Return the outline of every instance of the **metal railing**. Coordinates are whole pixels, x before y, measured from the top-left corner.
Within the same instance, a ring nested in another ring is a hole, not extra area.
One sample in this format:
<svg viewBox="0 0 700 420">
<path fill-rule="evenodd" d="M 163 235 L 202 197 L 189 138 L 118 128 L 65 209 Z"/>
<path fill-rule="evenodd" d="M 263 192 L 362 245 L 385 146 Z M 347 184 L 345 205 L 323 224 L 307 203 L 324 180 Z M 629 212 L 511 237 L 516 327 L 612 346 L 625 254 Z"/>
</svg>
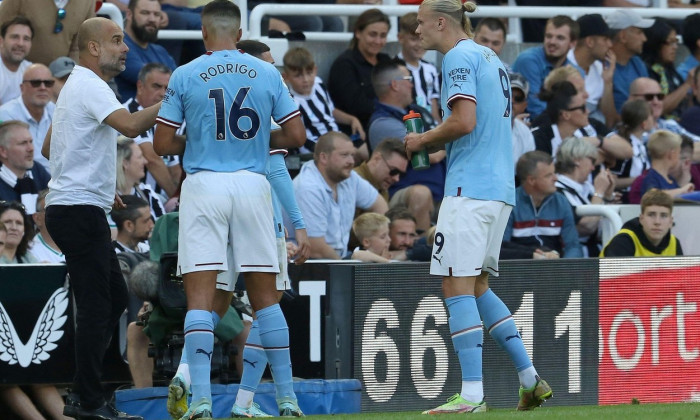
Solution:
<svg viewBox="0 0 700 420">
<path fill-rule="evenodd" d="M 619 206 L 615 205 L 601 205 L 589 204 L 576 206 L 576 214 L 579 216 L 598 216 L 603 218 L 599 226 L 602 243 L 606 244 L 619 232 L 622 227 L 623 223 L 619 213 Z"/>
</svg>

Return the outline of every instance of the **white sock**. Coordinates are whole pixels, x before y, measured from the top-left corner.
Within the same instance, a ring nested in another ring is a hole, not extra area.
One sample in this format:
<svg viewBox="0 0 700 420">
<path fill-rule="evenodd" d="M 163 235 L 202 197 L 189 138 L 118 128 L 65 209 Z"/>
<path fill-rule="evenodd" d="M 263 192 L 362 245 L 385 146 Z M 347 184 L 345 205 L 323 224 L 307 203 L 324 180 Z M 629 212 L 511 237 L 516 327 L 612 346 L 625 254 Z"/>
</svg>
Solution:
<svg viewBox="0 0 700 420">
<path fill-rule="evenodd" d="M 482 402 L 484 398 L 483 385 L 483 381 L 462 381 L 462 385 L 461 394 L 462 398 L 470 402 L 478 403 Z"/>
<path fill-rule="evenodd" d="M 536 384 L 537 380 L 536 376 L 537 372 L 533 366 L 530 367 L 518 372 L 519 380 L 522 387 L 526 389 L 532 388 Z"/>
<path fill-rule="evenodd" d="M 252 407 L 253 400 L 255 393 L 251 391 L 245 390 L 239 388 L 236 398 L 235 403 L 238 406 L 246 409 Z"/>
<path fill-rule="evenodd" d="M 182 374 L 183 378 L 188 387 L 191 383 L 191 381 L 189 369 L 189 365 L 187 364 L 180 364 L 178 367 L 176 374 L 178 373 Z"/>
</svg>

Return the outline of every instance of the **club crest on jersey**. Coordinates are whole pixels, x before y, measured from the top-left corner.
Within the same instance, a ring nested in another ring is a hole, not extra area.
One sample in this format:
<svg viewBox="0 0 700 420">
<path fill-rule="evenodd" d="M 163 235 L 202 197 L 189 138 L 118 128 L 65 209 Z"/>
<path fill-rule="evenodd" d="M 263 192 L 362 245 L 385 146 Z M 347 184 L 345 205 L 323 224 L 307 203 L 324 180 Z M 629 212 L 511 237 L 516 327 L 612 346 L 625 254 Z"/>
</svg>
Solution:
<svg viewBox="0 0 700 420">
<path fill-rule="evenodd" d="M 65 334 L 62 328 L 67 318 L 65 314 L 68 307 L 68 288 L 62 286 L 54 292 L 45 305 L 33 329 L 31 336 L 26 343 L 22 343 L 10 318 L 1 302 L 0 305 L 0 360 L 12 365 L 18 364 L 25 369 L 31 364 L 40 364 L 50 358 L 49 352 L 57 348 L 56 342 Z"/>
</svg>

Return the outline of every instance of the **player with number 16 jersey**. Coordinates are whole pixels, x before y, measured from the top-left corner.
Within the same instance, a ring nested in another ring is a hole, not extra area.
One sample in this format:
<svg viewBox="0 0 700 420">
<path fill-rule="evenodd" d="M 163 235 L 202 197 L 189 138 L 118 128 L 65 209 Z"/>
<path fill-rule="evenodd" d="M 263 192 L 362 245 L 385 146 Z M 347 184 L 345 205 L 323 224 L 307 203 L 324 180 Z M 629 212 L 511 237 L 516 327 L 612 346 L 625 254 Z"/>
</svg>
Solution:
<svg viewBox="0 0 700 420">
<path fill-rule="evenodd" d="M 157 121 L 175 128 L 187 121 L 187 139 L 183 161 L 183 169 L 189 174 L 201 171 L 232 172 L 243 170 L 264 174 L 269 153 L 270 123 L 265 116 L 270 115 L 280 125 L 299 114 L 298 107 L 292 98 L 274 66 L 238 50 L 222 50 L 207 53 L 175 70 L 170 80 Z"/>
</svg>

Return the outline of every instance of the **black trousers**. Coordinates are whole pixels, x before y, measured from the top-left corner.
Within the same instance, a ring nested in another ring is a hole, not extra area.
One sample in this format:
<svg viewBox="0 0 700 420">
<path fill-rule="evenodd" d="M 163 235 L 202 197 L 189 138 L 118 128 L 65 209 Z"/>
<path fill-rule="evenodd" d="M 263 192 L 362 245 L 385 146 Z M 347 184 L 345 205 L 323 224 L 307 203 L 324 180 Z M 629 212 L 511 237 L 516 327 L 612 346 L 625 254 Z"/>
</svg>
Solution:
<svg viewBox="0 0 700 420">
<path fill-rule="evenodd" d="M 65 255 L 72 291 L 77 309 L 75 339 L 76 368 L 73 391 L 80 397 L 81 405 L 87 409 L 97 408 L 105 402 L 101 383 L 102 365 L 107 346 L 116 325 L 128 302 L 128 291 L 111 242 L 109 226 L 103 209 L 89 205 L 78 205 L 70 206 L 52 205 L 46 208 L 46 225 L 50 235 Z"/>
</svg>

